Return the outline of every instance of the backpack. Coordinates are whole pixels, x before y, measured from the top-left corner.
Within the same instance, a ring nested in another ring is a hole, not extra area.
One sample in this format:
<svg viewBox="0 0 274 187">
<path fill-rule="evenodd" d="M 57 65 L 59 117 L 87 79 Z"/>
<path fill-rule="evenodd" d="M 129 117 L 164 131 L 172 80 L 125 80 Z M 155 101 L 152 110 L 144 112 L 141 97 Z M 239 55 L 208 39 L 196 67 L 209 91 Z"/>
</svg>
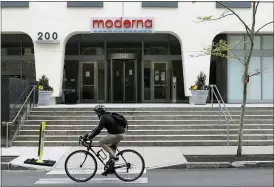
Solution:
<svg viewBox="0 0 274 187">
<path fill-rule="evenodd" d="M 115 120 L 118 124 L 120 124 L 123 128 L 127 128 L 128 131 L 128 123 L 124 116 L 117 113 L 111 113 L 111 115 Z"/>
</svg>

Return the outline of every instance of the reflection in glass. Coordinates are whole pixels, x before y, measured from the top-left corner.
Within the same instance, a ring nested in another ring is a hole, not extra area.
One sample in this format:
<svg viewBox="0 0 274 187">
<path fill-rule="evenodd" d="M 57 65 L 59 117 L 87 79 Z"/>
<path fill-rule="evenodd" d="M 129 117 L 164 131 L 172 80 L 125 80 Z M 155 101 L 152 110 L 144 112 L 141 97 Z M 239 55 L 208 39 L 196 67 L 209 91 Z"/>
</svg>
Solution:
<svg viewBox="0 0 274 187">
<path fill-rule="evenodd" d="M 155 62 L 154 65 L 154 99 L 164 100 L 167 99 L 167 63 L 161 63 Z"/>
<path fill-rule="evenodd" d="M 22 72 L 23 77 L 27 80 L 36 80 L 36 76 L 35 63 L 34 61 L 23 61 Z"/>
<path fill-rule="evenodd" d="M 22 68 L 21 61 L 3 61 L 2 59 L 1 64 L 1 75 L 4 76 L 10 76 L 14 77 L 21 78 L 22 70 Z"/>
<path fill-rule="evenodd" d="M 123 76 L 124 78 L 123 71 L 123 61 L 121 60 L 113 60 L 112 63 L 112 71 L 113 78 L 112 76 L 113 84 L 113 101 L 116 102 L 122 102 L 123 100 L 124 95 L 123 91 L 124 85 Z"/>
<path fill-rule="evenodd" d="M 263 57 L 262 60 L 262 65 L 263 69 L 262 74 L 262 83 L 263 81 L 262 90 L 263 88 L 262 92 L 263 94 L 262 99 L 267 100 L 273 100 L 273 59 L 274 61 L 273 57 Z"/>
<path fill-rule="evenodd" d="M 94 71 L 95 67 L 94 68 L 94 63 L 83 63 L 82 66 L 82 81 L 83 85 L 94 85 L 95 81 Z"/>
</svg>

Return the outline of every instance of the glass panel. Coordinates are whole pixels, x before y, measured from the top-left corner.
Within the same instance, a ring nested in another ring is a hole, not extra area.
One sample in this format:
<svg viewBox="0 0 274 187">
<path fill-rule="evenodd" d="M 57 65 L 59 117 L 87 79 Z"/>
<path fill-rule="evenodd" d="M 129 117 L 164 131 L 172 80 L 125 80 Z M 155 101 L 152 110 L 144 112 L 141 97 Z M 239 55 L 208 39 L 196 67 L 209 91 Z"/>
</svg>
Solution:
<svg viewBox="0 0 274 187">
<path fill-rule="evenodd" d="M 124 62 L 125 64 L 125 96 L 125 101 L 128 102 L 134 102 L 135 100 L 135 68 L 135 60 L 128 60 Z"/>
<path fill-rule="evenodd" d="M 228 99 L 230 101 L 228 102 L 238 100 L 236 101 L 242 100 L 242 82 L 243 68 L 244 66 L 236 59 L 232 59 L 230 58 L 226 61 L 228 61 L 227 66 L 227 81 L 228 87 L 227 85 L 228 93 Z"/>
<path fill-rule="evenodd" d="M 4 76 L 11 76 L 20 78 L 21 76 L 21 61 L 1 61 L 1 75 Z"/>
<path fill-rule="evenodd" d="M 244 50 L 244 36 L 236 35 L 227 35 L 227 40 L 229 45 L 233 47 L 235 47 L 235 49 L 242 50 Z M 239 40 L 240 44 L 237 46 L 236 44 Z"/>
<path fill-rule="evenodd" d="M 104 61 L 98 61 L 98 100 L 104 100 L 105 98 L 105 72 Z"/>
<path fill-rule="evenodd" d="M 124 87 L 122 86 L 124 85 L 123 78 L 124 77 L 123 72 L 123 61 L 119 60 L 113 60 L 112 63 L 113 63 L 112 67 L 113 75 L 113 92 L 113 101 L 116 102 L 120 101 L 121 103 L 123 100 L 123 91 Z"/>
<path fill-rule="evenodd" d="M 248 83 L 247 96 L 247 100 L 261 100 L 261 74 L 253 76 L 250 78 L 250 82 Z M 252 57 L 250 61 L 249 68 L 249 75 L 256 73 L 257 68 L 258 69 L 260 70 L 261 68 L 260 57 Z"/>
<path fill-rule="evenodd" d="M 22 76 L 27 80 L 36 80 L 36 75 L 35 62 L 33 61 L 23 61 L 22 72 Z"/>
<path fill-rule="evenodd" d="M 166 63 L 156 63 L 158 62 L 154 63 L 154 99 L 158 99 L 165 100 L 167 97 L 167 89 L 166 85 L 167 81 L 167 76 Z"/>
<path fill-rule="evenodd" d="M 273 49 L 273 42 L 274 38 L 273 35 L 266 35 L 262 36 L 263 43 L 263 47 L 261 48 L 266 49 Z"/>
<path fill-rule="evenodd" d="M 21 43 L 19 42 L 9 42 L 5 43 L 2 43 L 1 46 L 2 49 L 1 50 L 2 55 L 21 55 L 22 53 Z"/>
<path fill-rule="evenodd" d="M 95 99 L 94 90 L 94 86 L 83 86 L 82 89 L 82 99 L 85 100 L 91 100 Z"/>
<path fill-rule="evenodd" d="M 169 35 L 167 34 L 151 34 L 149 35 L 144 35 L 144 55 L 168 55 L 170 54 L 168 45 L 169 39 Z"/>
<path fill-rule="evenodd" d="M 26 56 L 27 55 L 34 55 L 34 48 L 32 43 L 29 43 L 26 42 L 22 43 L 23 50 L 22 48 L 22 54 Z"/>
<path fill-rule="evenodd" d="M 80 45 L 80 55 L 104 55 L 104 43 L 102 42 L 81 42 Z"/>
<path fill-rule="evenodd" d="M 94 63 L 83 63 L 82 66 L 82 84 L 85 85 L 94 85 L 95 81 L 94 70 L 95 66 L 94 68 Z"/>
<path fill-rule="evenodd" d="M 255 36 L 254 41 L 254 49 L 260 49 L 260 36 Z M 250 40 L 248 36 L 245 37 L 246 43 L 245 42 L 246 45 L 246 49 L 250 49 Z"/>
<path fill-rule="evenodd" d="M 66 44 L 65 55 L 79 55 L 79 44 L 77 43 L 68 43 Z"/>
<path fill-rule="evenodd" d="M 151 100 L 151 61 L 144 61 L 144 100 Z"/>
<path fill-rule="evenodd" d="M 71 89 L 76 89 L 78 92 L 78 86 L 77 88 L 78 83 L 78 79 L 79 65 L 79 61 L 65 61 L 64 73 L 63 78 L 64 84 L 64 88 Z"/>
<path fill-rule="evenodd" d="M 262 86 L 263 91 L 263 96 L 262 98 L 266 100 L 273 100 L 273 66 L 273 57 L 263 57 L 262 64 L 262 70 L 263 68 L 262 77 L 262 81 L 263 85 Z"/>
<path fill-rule="evenodd" d="M 177 93 L 177 100 L 186 100 L 187 98 L 185 97 L 184 88 L 184 79 L 183 74 L 182 61 L 180 60 L 178 61 L 172 61 L 173 76 L 175 76 L 177 80 L 176 79 Z"/>
</svg>

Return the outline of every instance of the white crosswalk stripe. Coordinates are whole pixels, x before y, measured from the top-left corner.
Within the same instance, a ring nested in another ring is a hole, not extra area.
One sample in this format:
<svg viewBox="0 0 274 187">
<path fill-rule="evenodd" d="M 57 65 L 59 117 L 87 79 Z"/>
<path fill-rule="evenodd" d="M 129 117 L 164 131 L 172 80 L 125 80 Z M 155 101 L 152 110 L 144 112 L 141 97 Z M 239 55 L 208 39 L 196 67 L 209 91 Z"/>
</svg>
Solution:
<svg viewBox="0 0 274 187">
<path fill-rule="evenodd" d="M 34 184 L 76 184 L 77 182 L 70 180 L 72 179 L 66 178 L 43 178 L 45 179 L 40 179 Z M 90 183 L 107 183 L 111 183 L 109 184 L 116 183 L 125 183 L 130 184 L 128 183 L 130 182 L 126 182 L 119 180 L 121 179 L 115 178 L 92 178 L 91 180 L 86 183 Z M 148 183 L 148 178 L 146 177 L 141 177 L 135 181 L 131 182 L 130 183 L 141 184 Z"/>
<path fill-rule="evenodd" d="M 47 173 L 46 173 L 45 177 L 41 178 L 33 184 L 38 185 L 56 185 L 61 184 L 59 185 L 70 184 L 76 184 L 78 183 L 74 181 L 69 178 L 66 174 L 64 169 L 55 168 Z M 98 169 L 95 176 L 91 179 L 88 181 L 84 183 L 89 184 L 137 184 L 144 184 L 148 183 L 148 177 L 144 176 L 147 172 L 145 168 L 143 175 L 140 178 L 135 181 L 131 182 L 125 182 L 119 179 L 113 174 L 106 177 L 102 176 L 101 173 L 103 172 L 103 168 L 98 168 Z M 138 171 L 130 171 L 130 174 L 139 173 Z"/>
<path fill-rule="evenodd" d="M 55 169 L 53 170 L 52 170 L 45 175 L 66 175 L 66 173 L 64 169 Z M 140 172 L 141 171 L 135 170 L 137 171 L 133 170 L 130 170 L 130 174 L 136 174 Z M 96 173 L 97 175 L 102 173 L 104 170 L 102 169 L 98 169 Z M 143 173 L 144 174 L 146 174 L 146 168 Z M 73 172 L 75 172 L 78 170 L 73 170 Z M 87 172 L 86 169 L 85 171 Z M 93 172 L 92 170 L 91 172 Z"/>
</svg>

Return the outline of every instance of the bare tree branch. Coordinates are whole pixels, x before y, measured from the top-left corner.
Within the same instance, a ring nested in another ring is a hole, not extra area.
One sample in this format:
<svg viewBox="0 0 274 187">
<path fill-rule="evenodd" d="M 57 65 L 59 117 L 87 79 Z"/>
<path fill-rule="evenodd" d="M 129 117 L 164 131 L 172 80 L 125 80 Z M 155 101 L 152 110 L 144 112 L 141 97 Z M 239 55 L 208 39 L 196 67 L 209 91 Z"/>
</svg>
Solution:
<svg viewBox="0 0 274 187">
<path fill-rule="evenodd" d="M 224 4 L 219 1 L 217 1 L 217 3 L 228 9 L 230 11 L 242 22 L 246 29 L 247 33 L 247 34 L 251 40 L 251 37 L 249 32 L 251 32 L 251 30 L 247 25 L 237 13 L 230 8 L 228 7 Z"/>
<path fill-rule="evenodd" d="M 261 27 L 256 31 L 255 35 L 259 33 L 258 32 L 266 26 L 272 23 L 274 23 L 274 21 L 272 21 L 267 23 Z"/>
<path fill-rule="evenodd" d="M 255 7 L 255 13 L 257 13 L 258 6 L 260 2 L 258 1 Z"/>
<path fill-rule="evenodd" d="M 232 50 L 229 51 L 233 54 L 232 58 L 239 60 L 239 61 L 243 66 L 245 63 L 244 59 L 242 59 L 242 58 L 237 56 Z M 228 55 L 227 57 L 229 57 Z"/>
</svg>

